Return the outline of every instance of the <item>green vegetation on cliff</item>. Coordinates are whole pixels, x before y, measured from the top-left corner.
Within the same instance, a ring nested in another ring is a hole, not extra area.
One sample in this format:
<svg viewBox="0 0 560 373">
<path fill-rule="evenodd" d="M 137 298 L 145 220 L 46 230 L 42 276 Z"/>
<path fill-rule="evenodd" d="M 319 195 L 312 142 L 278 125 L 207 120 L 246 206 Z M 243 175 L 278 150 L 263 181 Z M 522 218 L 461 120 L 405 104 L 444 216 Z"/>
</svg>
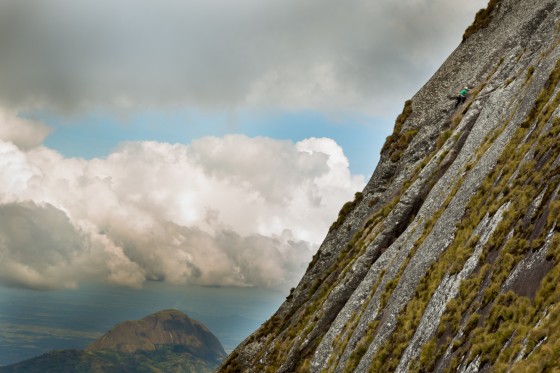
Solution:
<svg viewBox="0 0 560 373">
<path fill-rule="evenodd" d="M 491 0 L 465 33 L 464 40 L 484 29 L 485 38 L 475 37 L 460 45 L 437 73 L 405 106 L 382 150 L 382 159 L 366 189 L 344 208 L 302 280 L 278 312 L 229 357 L 221 372 L 344 372 L 521 371 L 539 372 L 559 370 L 560 355 L 560 291 L 557 285 L 560 280 L 560 22 L 560 3 L 549 0 Z M 455 110 L 446 90 L 459 84 L 473 87 L 466 103 Z"/>
</svg>

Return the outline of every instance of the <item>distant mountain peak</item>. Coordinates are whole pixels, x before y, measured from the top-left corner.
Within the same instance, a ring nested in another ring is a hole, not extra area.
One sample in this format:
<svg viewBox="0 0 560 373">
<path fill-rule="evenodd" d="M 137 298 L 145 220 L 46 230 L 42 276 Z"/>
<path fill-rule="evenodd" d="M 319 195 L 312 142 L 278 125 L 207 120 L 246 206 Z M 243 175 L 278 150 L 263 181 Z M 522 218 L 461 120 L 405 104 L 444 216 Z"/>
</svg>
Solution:
<svg viewBox="0 0 560 373">
<path fill-rule="evenodd" d="M 226 353 L 217 338 L 201 323 L 190 318 L 179 310 L 167 309 L 155 313 L 140 320 L 126 321 L 118 324 L 107 333 L 88 346 L 85 351 L 108 350 L 129 353 L 140 351 L 156 351 L 158 347 L 171 345 L 183 348 L 191 354 L 208 359 L 217 359 L 225 357 Z"/>
<path fill-rule="evenodd" d="M 165 309 L 145 317 L 144 319 L 151 318 L 151 317 L 166 318 L 181 318 L 188 317 L 188 315 L 176 309 Z"/>
<path fill-rule="evenodd" d="M 50 351 L 40 356 L 0 368 L 0 373 L 13 373 L 17 372 L 36 373 L 132 372 L 139 373 L 173 372 L 182 373 L 211 373 L 226 356 L 224 349 L 216 337 L 201 323 L 190 318 L 179 310 L 167 309 L 155 313 L 140 320 L 126 321 L 118 324 L 108 332 L 88 346 L 86 350 L 70 350 Z"/>
</svg>

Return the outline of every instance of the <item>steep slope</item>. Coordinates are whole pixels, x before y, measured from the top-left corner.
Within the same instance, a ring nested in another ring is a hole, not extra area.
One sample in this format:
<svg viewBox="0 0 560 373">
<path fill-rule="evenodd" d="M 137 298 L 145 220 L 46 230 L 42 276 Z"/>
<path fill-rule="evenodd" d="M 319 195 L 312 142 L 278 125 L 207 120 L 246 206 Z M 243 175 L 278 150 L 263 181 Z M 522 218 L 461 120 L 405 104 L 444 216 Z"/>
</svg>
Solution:
<svg viewBox="0 0 560 373">
<path fill-rule="evenodd" d="M 557 324 L 560 314 L 560 290 L 556 286 L 560 277 L 560 198 L 560 3 L 554 0 L 492 0 L 465 33 L 463 42 L 423 88 L 408 102 L 396 122 L 394 132 L 385 143 L 378 166 L 366 188 L 344 207 L 301 281 L 272 318 L 244 342 L 223 363 L 220 372 L 276 372 L 459 371 L 463 372 L 520 370 L 543 371 L 560 362 L 560 332 Z M 472 88 L 467 102 L 455 110 L 452 96 L 466 84 Z"/>
<path fill-rule="evenodd" d="M 98 372 L 102 373 L 115 372 L 154 373 L 159 372 L 210 373 L 218 366 L 226 354 L 217 338 L 202 324 L 177 310 L 164 310 L 137 321 L 126 321 L 117 325 L 110 331 L 91 344 L 85 351 L 73 350 L 52 351 L 38 357 L 5 367 L 0 367 L 0 372 L 11 373 L 21 372 L 60 373 Z"/>
</svg>

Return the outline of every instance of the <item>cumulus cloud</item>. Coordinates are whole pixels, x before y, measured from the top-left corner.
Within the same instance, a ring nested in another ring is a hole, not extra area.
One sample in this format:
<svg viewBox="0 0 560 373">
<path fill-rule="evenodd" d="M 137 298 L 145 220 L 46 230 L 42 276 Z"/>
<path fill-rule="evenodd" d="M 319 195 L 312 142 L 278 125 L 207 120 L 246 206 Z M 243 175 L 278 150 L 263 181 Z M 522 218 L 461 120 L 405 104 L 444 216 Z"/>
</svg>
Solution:
<svg viewBox="0 0 560 373">
<path fill-rule="evenodd" d="M 21 118 L 16 113 L 0 109 L 0 139 L 9 141 L 21 148 L 28 149 L 40 145 L 49 133 L 50 129 L 46 126 L 44 124 Z"/>
<path fill-rule="evenodd" d="M 71 288 L 76 287 L 78 280 L 94 279 L 104 276 L 115 283 L 134 286 L 139 284 L 142 269 L 119 252 L 107 242 L 101 245 L 95 237 L 89 238 L 73 226 L 65 213 L 49 204 L 39 206 L 30 201 L 21 203 L 11 203 L 0 205 L 0 267 L 0 283 L 39 289 L 53 289 L 61 287 Z M 126 276 L 122 276 L 122 271 L 126 271 Z"/>
<path fill-rule="evenodd" d="M 350 0 L 343 2 L 332 0 L 279 0 L 275 1 L 243 0 L 226 1 L 174 0 L 151 1 L 119 0 L 78 1 L 72 0 L 5 0 L 0 2 L 0 87 L 10 87 L 0 90 L 0 99 L 6 107 L 45 107 L 60 110 L 75 110 L 94 107 L 124 107 L 166 105 L 230 108 L 237 105 L 253 105 L 285 108 L 359 110 L 378 115 L 386 114 L 387 107 L 400 107 L 403 99 L 415 91 L 459 42 L 462 31 L 472 21 L 475 11 L 486 4 L 486 0 L 452 2 L 445 0 Z"/>
<path fill-rule="evenodd" d="M 89 160 L 68 158 L 45 146 L 23 149 L 6 140 L 0 140 L 0 282 L 7 285 L 40 288 L 74 287 L 81 281 L 101 280 L 131 286 L 140 286 L 146 280 L 208 285 L 253 286 L 280 288 L 292 287 L 299 279 L 342 204 L 365 185 L 363 177 L 351 175 L 342 149 L 330 138 L 310 138 L 297 143 L 235 135 L 203 138 L 188 145 L 153 142 L 132 142 L 123 144 L 106 158 Z"/>
</svg>

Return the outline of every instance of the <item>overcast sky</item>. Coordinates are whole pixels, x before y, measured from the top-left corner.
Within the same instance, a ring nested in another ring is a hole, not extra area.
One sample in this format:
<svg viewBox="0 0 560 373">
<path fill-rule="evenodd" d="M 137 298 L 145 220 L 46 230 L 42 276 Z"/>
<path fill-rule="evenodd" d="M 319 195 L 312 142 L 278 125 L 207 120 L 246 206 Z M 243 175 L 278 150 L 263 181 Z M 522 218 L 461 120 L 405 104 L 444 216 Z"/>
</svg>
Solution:
<svg viewBox="0 0 560 373">
<path fill-rule="evenodd" d="M 1 285 L 45 289 L 76 287 L 83 281 L 98 281 L 140 287 L 149 279 L 181 284 L 253 286 L 284 290 L 296 284 L 343 203 L 364 187 L 369 174 L 352 170 L 352 145 L 392 117 L 427 79 L 459 43 L 463 31 L 486 1 L 411 0 L 283 1 L 241 0 L 161 0 L 157 1 L 119 0 L 0 0 L 0 281 Z M 241 119 L 248 112 L 259 112 L 262 120 L 238 125 L 235 131 L 214 131 L 211 115 L 234 113 Z M 314 124 L 304 137 L 287 123 L 279 133 L 278 117 L 287 118 L 299 123 L 310 117 L 330 118 Z M 149 117 L 157 122 L 156 131 L 170 134 L 168 138 L 134 135 Z M 123 131 L 105 124 L 123 116 L 129 118 L 125 138 L 115 136 Z M 375 167 L 371 152 L 378 153 L 384 136 L 377 136 L 365 155 Z M 98 154 L 86 154 L 86 147 L 113 144 Z M 331 137 L 322 130 L 332 120 L 338 123 Z M 166 121 L 168 113 L 181 113 L 178 120 Z M 65 125 L 56 125 L 47 118 L 66 119 Z M 93 113 L 95 132 L 89 132 Z M 192 123 L 192 113 L 198 113 L 196 125 Z M 71 144 L 75 150 L 71 155 L 66 150 Z"/>
<path fill-rule="evenodd" d="M 485 0 L 454 1 L 444 0 L 348 0 L 284 0 L 280 1 L 244 0 L 221 1 L 213 0 L 162 0 L 158 1 L 116 0 L 81 1 L 71 0 L 1 0 L 0 5 L 0 98 L 7 105 L 22 108 L 38 106 L 64 110 L 89 109 L 93 107 L 137 107 L 173 105 L 218 108 L 251 105 L 297 109 L 359 110 L 377 115 L 383 112 L 385 106 L 399 105 L 405 91 L 408 96 L 419 87 L 457 44 L 466 25 L 471 22 L 475 11 L 484 5 Z"/>
</svg>

